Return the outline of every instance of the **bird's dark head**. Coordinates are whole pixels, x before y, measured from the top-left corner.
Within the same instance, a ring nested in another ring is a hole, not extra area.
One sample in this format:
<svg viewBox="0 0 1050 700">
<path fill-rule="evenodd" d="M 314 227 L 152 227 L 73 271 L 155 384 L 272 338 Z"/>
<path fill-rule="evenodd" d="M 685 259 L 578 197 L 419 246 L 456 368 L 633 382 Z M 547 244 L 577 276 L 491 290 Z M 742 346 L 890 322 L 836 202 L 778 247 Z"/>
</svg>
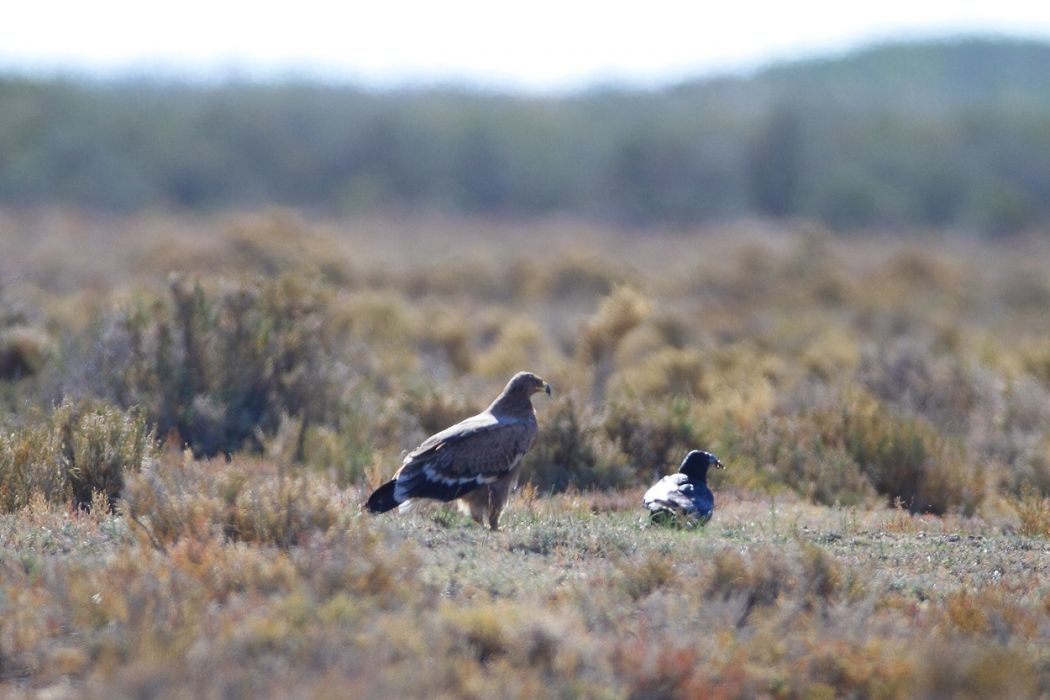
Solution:
<svg viewBox="0 0 1050 700">
<path fill-rule="evenodd" d="M 550 384 L 538 376 L 530 372 L 523 371 L 517 373 L 510 381 L 504 391 L 504 394 L 515 394 L 521 392 L 528 396 L 542 391 L 550 396 L 552 390 Z"/>
<path fill-rule="evenodd" d="M 711 466 L 721 469 L 725 468 L 723 463 L 713 454 L 705 451 L 697 450 L 693 450 L 687 454 L 678 471 L 683 474 L 691 478 L 706 479 L 708 470 Z"/>
</svg>

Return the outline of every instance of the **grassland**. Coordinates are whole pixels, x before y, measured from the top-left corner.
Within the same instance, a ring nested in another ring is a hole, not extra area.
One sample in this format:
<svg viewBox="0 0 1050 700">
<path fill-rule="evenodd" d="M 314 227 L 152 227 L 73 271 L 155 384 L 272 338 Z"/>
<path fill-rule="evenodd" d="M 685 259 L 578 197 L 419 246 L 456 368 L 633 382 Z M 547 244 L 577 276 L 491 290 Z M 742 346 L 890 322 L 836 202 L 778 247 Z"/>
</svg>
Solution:
<svg viewBox="0 0 1050 700">
<path fill-rule="evenodd" d="M 990 243 L 938 234 L 844 238 L 810 227 L 771 229 L 754 224 L 680 233 L 608 231 L 571 221 L 516 223 L 409 216 L 332 222 L 280 210 L 200 218 L 147 215 L 121 219 L 44 209 L 0 212 L 0 684 L 11 696 L 572 697 L 1035 697 L 1050 693 L 1050 245 L 1041 238 Z M 359 513 L 362 499 L 422 437 L 481 407 L 515 369 L 533 369 L 555 384 L 554 399 L 536 401 L 541 434 L 499 533 L 477 528 L 448 506 L 376 518 Z M 644 486 L 695 447 L 712 448 L 729 466 L 713 478 L 719 508 L 708 528 L 693 532 L 643 526 L 638 502 Z"/>
<path fill-rule="evenodd" d="M 3 518 L 4 667 L 6 692 L 65 697 L 123 696 L 520 697 L 1026 697 L 1046 694 L 1049 545 L 1045 539 L 1017 536 L 982 520 L 815 506 L 796 501 L 726 495 L 716 521 L 699 533 L 642 526 L 635 492 L 517 499 L 498 534 L 473 526 L 450 508 L 434 508 L 413 516 L 372 519 L 355 512 L 362 493 L 331 489 L 339 516 L 329 529 L 304 530 L 292 547 L 231 541 L 197 532 L 157 549 L 126 518 L 30 510 Z"/>
</svg>

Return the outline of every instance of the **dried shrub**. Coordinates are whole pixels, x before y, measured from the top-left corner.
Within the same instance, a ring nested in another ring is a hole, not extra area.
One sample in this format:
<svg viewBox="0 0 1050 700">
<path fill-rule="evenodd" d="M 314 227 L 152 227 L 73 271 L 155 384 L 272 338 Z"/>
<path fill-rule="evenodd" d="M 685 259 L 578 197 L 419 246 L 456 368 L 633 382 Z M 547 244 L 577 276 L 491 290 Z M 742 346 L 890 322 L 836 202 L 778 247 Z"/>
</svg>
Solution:
<svg viewBox="0 0 1050 700">
<path fill-rule="evenodd" d="M 478 355 L 474 363 L 475 370 L 483 376 L 491 378 L 502 378 L 511 376 L 522 368 L 547 364 L 540 360 L 546 351 L 541 330 L 534 322 L 518 319 L 513 319 L 502 325 L 498 334 L 491 346 Z"/>
<path fill-rule="evenodd" d="M 182 456 L 170 454 L 128 480 L 122 508 L 154 547 L 165 548 L 184 538 L 203 540 L 215 538 L 287 547 L 302 542 L 313 533 L 326 531 L 346 518 L 348 508 L 330 482 L 310 473 L 287 474 L 266 461 L 242 460 L 229 463 L 195 460 L 188 454 Z"/>
<path fill-rule="evenodd" d="M 624 682 L 624 697 L 634 700 L 711 697 L 720 684 L 713 679 L 711 671 L 705 667 L 695 647 L 688 641 L 647 635 L 642 638 L 622 641 L 614 649 L 613 662 Z"/>
<path fill-rule="evenodd" d="M 914 659 L 902 658 L 890 650 L 885 650 L 878 644 L 868 644 L 863 641 L 845 640 L 822 641 L 816 639 L 810 643 L 804 667 L 798 675 L 794 694 L 786 697 L 866 697 L 903 698 L 911 696 L 916 671 Z"/>
<path fill-rule="evenodd" d="M 172 282 L 170 303 L 159 302 L 148 308 L 140 306 L 117 317 L 97 344 L 99 351 L 84 365 L 86 390 L 127 407 L 140 405 L 161 435 L 175 433 L 199 455 L 229 454 L 244 448 L 261 448 L 260 436 L 272 435 L 286 416 L 301 420 L 303 429 L 318 423 L 328 423 L 340 409 L 346 386 L 353 386 L 346 365 L 338 360 L 337 350 L 346 331 L 328 318 L 326 291 L 315 281 L 293 276 L 257 283 L 243 283 L 216 294 L 208 294 L 201 284 L 178 279 Z"/>
<path fill-rule="evenodd" d="M 66 401 L 47 416 L 37 416 L 21 429 L 0 436 L 0 507 L 6 512 L 22 509 L 38 496 L 53 504 L 73 504 L 80 508 L 90 508 L 97 491 L 103 494 L 111 508 L 123 492 L 126 473 L 139 471 L 154 452 L 154 435 L 138 411 L 125 412 L 105 403 L 75 403 Z"/>
<path fill-rule="evenodd" d="M 361 409 L 348 408 L 346 412 L 336 419 L 333 425 L 320 425 L 310 426 L 303 435 L 302 459 L 304 463 L 332 476 L 336 482 L 342 487 L 365 480 L 367 469 L 373 464 L 376 454 L 375 444 L 376 440 L 372 433 L 371 417 L 364 414 Z"/>
<path fill-rule="evenodd" d="M 414 336 L 417 321 L 411 307 L 398 295 L 388 292 L 363 291 L 349 296 L 338 310 L 339 315 L 346 325 L 350 334 L 370 344 L 385 347 L 396 347 L 408 343 Z"/>
<path fill-rule="evenodd" d="M 102 404 L 82 406 L 66 403 L 53 413 L 52 422 L 60 422 L 67 456 L 69 473 L 75 505 L 85 507 L 90 506 L 94 492 L 101 492 L 108 498 L 111 509 L 123 492 L 126 474 L 138 472 L 150 459 L 155 447 L 155 434 L 148 426 L 140 411 L 133 409 L 127 412 Z"/>
<path fill-rule="evenodd" d="M 825 550 L 817 545 L 803 542 L 801 548 L 801 585 L 804 604 L 810 607 L 826 607 L 844 588 L 846 577 L 839 562 Z"/>
<path fill-rule="evenodd" d="M 674 569 L 672 558 L 658 553 L 652 553 L 641 561 L 623 561 L 617 565 L 619 587 L 632 599 L 636 601 L 663 587 L 672 585 L 677 581 L 678 577 Z"/>
<path fill-rule="evenodd" d="M 1014 474 L 1014 481 L 1011 485 L 1014 493 L 1024 494 L 1026 490 L 1035 488 L 1042 496 L 1050 496 L 1050 433 L 1035 444 L 1027 465 L 1016 470 Z"/>
<path fill-rule="evenodd" d="M 303 474 L 296 475 L 277 474 L 243 483 L 227 513 L 225 523 L 225 535 L 232 540 L 274 545 L 286 547 L 303 542 L 306 536 L 314 532 L 325 532 L 345 518 L 348 504 L 342 503 L 334 493 L 330 484 L 311 475 Z M 226 491 L 226 498 L 230 498 L 230 491 Z"/>
<path fill-rule="evenodd" d="M 327 281 L 344 284 L 350 283 L 354 278 L 348 259 L 332 237 L 323 235 L 293 211 L 273 208 L 258 214 L 243 214 L 231 219 L 223 238 L 224 246 L 228 251 L 231 266 L 238 270 L 255 272 L 270 276 L 286 272 L 318 270 Z"/>
<path fill-rule="evenodd" d="M 522 476 L 543 492 L 561 492 L 572 486 L 581 487 L 598 485 L 601 481 L 601 475 L 597 472 L 598 458 L 592 442 L 594 416 L 579 406 L 575 397 L 570 394 L 555 397 L 545 412 L 542 428 L 538 434 L 536 443 L 526 457 Z"/>
<path fill-rule="evenodd" d="M 810 423 L 798 417 L 778 417 L 764 422 L 743 438 L 734 461 L 732 478 L 753 488 L 788 487 L 814 502 L 831 505 L 854 505 L 871 499 L 875 491 L 870 481 L 844 445 L 826 444 L 824 437 L 816 431 Z"/>
<path fill-rule="evenodd" d="M 451 366 L 456 373 L 464 374 L 474 365 L 474 350 L 469 326 L 459 314 L 450 313 L 442 305 L 425 309 L 427 321 L 419 330 L 419 346 L 422 354 L 434 356 L 442 363 Z"/>
<path fill-rule="evenodd" d="M 514 609 L 512 605 L 493 605 L 477 606 L 447 612 L 450 631 L 454 639 L 461 642 L 467 652 L 483 664 L 491 661 L 497 657 L 506 655 L 512 646 L 510 638 L 512 629 L 517 622 L 513 615 Z"/>
<path fill-rule="evenodd" d="M 825 382 L 832 382 L 855 369 L 860 360 L 860 354 L 855 340 L 840 329 L 834 328 L 815 337 L 800 358 L 800 362 L 811 376 Z"/>
<path fill-rule="evenodd" d="M 681 460 L 689 451 L 709 444 L 702 431 L 694 422 L 688 400 L 677 398 L 665 402 L 647 403 L 638 400 L 630 401 L 619 399 L 608 404 L 602 419 L 602 428 L 605 436 L 628 460 L 636 481 L 644 481 L 662 476 L 673 466 L 677 467 Z"/>
<path fill-rule="evenodd" d="M 714 599 L 727 599 L 734 596 L 747 589 L 750 585 L 750 570 L 748 563 L 742 555 L 732 550 L 722 550 L 715 555 L 710 565 L 710 573 L 705 592 L 706 597 Z"/>
<path fill-rule="evenodd" d="M 876 491 L 886 496 L 891 504 L 899 499 L 913 512 L 943 513 L 954 510 L 972 514 L 983 496 L 983 481 L 973 468 L 966 464 L 959 450 L 923 419 L 899 417 L 875 402 L 859 400 L 844 407 L 841 417 L 841 439 L 846 449 L 870 480 Z"/>
<path fill-rule="evenodd" d="M 957 356 L 948 356 L 938 352 L 929 342 L 924 343 L 908 338 L 889 344 L 874 344 L 863 352 L 857 374 L 860 381 L 875 397 L 901 411 L 920 416 L 952 434 L 964 434 L 970 426 L 972 414 L 980 407 L 987 408 L 988 399 L 998 389 L 992 379 L 968 368 Z"/>
<path fill-rule="evenodd" d="M 1012 500 L 1011 504 L 1016 511 L 1020 521 L 1019 532 L 1023 535 L 1034 537 L 1050 537 L 1050 500 L 1032 487 L 1025 488 L 1019 497 Z"/>
<path fill-rule="evenodd" d="M 18 430 L 0 434 L 0 508 L 5 512 L 13 512 L 26 507 L 34 497 L 40 497 L 51 503 L 68 503 L 72 497 L 72 488 L 65 462 L 67 457 L 63 442 L 63 432 L 48 421 L 34 420 L 28 425 Z"/>
<path fill-rule="evenodd" d="M 1017 657 L 1013 650 L 1002 645 L 982 645 L 978 647 L 960 644 L 934 644 L 923 655 L 918 677 L 911 690 L 927 697 L 987 698 L 992 697 L 1036 697 L 1045 692 L 1045 677 L 1041 681 L 1035 668 Z"/>
<path fill-rule="evenodd" d="M 704 384 L 705 368 L 704 359 L 699 351 L 689 348 L 664 347 L 629 367 L 625 367 L 618 375 L 624 386 L 643 399 L 666 398 L 676 396 L 694 397 L 700 399 L 708 398 Z"/>
<path fill-rule="evenodd" d="M 745 625 L 754 610 L 769 607 L 777 603 L 782 593 L 790 590 L 796 583 L 790 567 L 783 557 L 768 550 L 762 550 L 747 558 L 732 550 L 723 550 L 716 555 L 710 567 L 711 572 L 704 587 L 704 597 L 713 600 L 729 601 L 733 599 L 742 603 L 741 613 L 737 620 L 737 626 Z"/>
<path fill-rule="evenodd" d="M 604 397 L 607 382 L 614 368 L 615 353 L 620 343 L 628 333 L 642 322 L 650 312 L 650 302 L 636 290 L 625 286 L 617 289 L 602 301 L 597 311 L 587 322 L 577 344 L 577 358 L 592 371 L 592 395 L 597 401 Z"/>
<path fill-rule="evenodd" d="M 513 289 L 508 289 L 504 279 L 504 270 L 490 256 L 479 254 L 467 257 L 457 256 L 424 266 L 412 268 L 406 275 L 401 285 L 411 298 L 420 298 L 430 296 L 474 298 L 485 299 L 506 299 Z"/>
<path fill-rule="evenodd" d="M 634 366 L 647 360 L 654 355 L 666 349 L 682 350 L 688 347 L 694 335 L 694 324 L 687 318 L 664 309 L 654 312 L 625 336 L 617 348 L 615 363 L 623 370 L 629 370 Z"/>
<path fill-rule="evenodd" d="M 1050 388 L 1050 342 L 1030 343 L 1023 350 L 1021 358 L 1023 369 L 1046 386 Z"/>
<path fill-rule="evenodd" d="M 955 261 L 931 251 L 918 248 L 900 250 L 875 272 L 872 282 L 885 289 L 891 291 L 902 299 L 913 298 L 918 294 L 932 294 L 958 296 L 963 292 L 965 284 L 972 274 Z"/>
<path fill-rule="evenodd" d="M 856 504 L 865 501 L 873 491 L 883 496 L 889 506 L 900 501 L 913 512 L 944 513 L 954 511 L 972 514 L 984 496 L 985 480 L 979 470 L 968 462 L 960 444 L 943 435 L 924 419 L 899 415 L 871 397 L 861 394 L 848 394 L 812 408 L 801 408 L 798 413 L 777 417 L 737 443 L 757 474 L 757 483 L 786 485 L 822 503 Z"/>
<path fill-rule="evenodd" d="M 1027 308 L 1040 311 L 1046 308 L 1050 301 L 1050 278 L 1044 269 L 1037 267 L 1029 267 L 1026 262 L 1024 267 L 1011 269 L 997 280 L 995 291 L 997 296 L 1010 308 Z"/>
<path fill-rule="evenodd" d="M 411 387 L 400 397 L 400 408 L 402 413 L 416 422 L 422 431 L 419 440 L 438 432 L 482 410 L 483 406 L 475 402 L 468 401 L 462 394 L 454 392 L 441 392 L 432 387 Z"/>
<path fill-rule="evenodd" d="M 295 211 L 276 207 L 267 207 L 258 211 L 219 214 L 202 226 L 198 221 L 189 223 L 168 218 L 142 219 L 122 236 L 131 251 L 131 264 L 120 262 L 137 273 L 160 277 L 175 269 L 206 276 L 239 275 L 271 277 L 291 273 L 320 277 L 330 283 L 353 285 L 358 277 L 350 264 L 351 252 L 340 237 L 305 219 Z"/>
<path fill-rule="evenodd" d="M 0 380 L 15 380 L 36 375 L 43 369 L 52 353 L 52 341 L 44 330 L 31 326 L 15 325 L 0 330 Z"/>
<path fill-rule="evenodd" d="M 524 282 L 523 286 L 526 293 L 542 296 L 554 300 L 563 300 L 576 298 L 585 299 L 609 295 L 619 285 L 624 283 L 628 277 L 627 273 L 592 255 L 578 252 L 571 252 L 555 259 L 553 263 L 545 264 L 539 269 L 530 269 L 522 275 Z"/>
</svg>

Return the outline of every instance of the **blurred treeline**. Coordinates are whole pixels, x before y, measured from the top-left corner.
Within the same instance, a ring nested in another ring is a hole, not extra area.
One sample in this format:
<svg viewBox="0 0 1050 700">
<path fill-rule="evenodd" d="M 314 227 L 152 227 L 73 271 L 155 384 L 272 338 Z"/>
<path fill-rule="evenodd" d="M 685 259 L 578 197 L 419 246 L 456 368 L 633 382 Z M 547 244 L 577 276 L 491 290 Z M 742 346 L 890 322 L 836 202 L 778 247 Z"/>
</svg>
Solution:
<svg viewBox="0 0 1050 700">
<path fill-rule="evenodd" d="M 212 209 L 273 202 L 337 213 L 406 208 L 511 216 L 564 213 L 632 225 L 683 225 L 753 216 L 818 219 L 838 228 L 948 226 L 996 234 L 1037 227 L 1050 216 L 1050 44 L 972 39 L 952 42 L 884 45 L 839 58 L 782 65 L 745 77 L 710 79 L 659 90 L 596 89 L 567 96 L 517 96 L 449 88 L 381 92 L 315 84 L 229 84 L 208 86 L 149 81 L 102 82 L 7 77 L 0 81 L 0 205 L 61 203 L 128 212 L 143 207 Z"/>
</svg>

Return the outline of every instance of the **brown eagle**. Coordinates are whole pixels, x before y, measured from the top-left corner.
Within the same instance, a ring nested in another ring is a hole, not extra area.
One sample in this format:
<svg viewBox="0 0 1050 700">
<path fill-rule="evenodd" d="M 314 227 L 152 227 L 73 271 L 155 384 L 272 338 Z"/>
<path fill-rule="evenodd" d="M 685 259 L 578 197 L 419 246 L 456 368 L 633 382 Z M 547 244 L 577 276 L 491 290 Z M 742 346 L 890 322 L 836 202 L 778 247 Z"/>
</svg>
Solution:
<svg viewBox="0 0 1050 700">
<path fill-rule="evenodd" d="M 510 491 L 516 486 L 522 459 L 537 437 L 537 422 L 531 399 L 533 394 L 543 391 L 550 395 L 551 386 L 532 372 L 518 372 L 487 409 L 430 437 L 408 454 L 393 478 L 374 491 L 367 500 L 366 507 L 373 513 L 386 512 L 415 498 L 427 498 L 446 501 L 462 498 L 475 522 L 483 523 L 486 515 L 491 528 L 495 530 Z"/>
</svg>

